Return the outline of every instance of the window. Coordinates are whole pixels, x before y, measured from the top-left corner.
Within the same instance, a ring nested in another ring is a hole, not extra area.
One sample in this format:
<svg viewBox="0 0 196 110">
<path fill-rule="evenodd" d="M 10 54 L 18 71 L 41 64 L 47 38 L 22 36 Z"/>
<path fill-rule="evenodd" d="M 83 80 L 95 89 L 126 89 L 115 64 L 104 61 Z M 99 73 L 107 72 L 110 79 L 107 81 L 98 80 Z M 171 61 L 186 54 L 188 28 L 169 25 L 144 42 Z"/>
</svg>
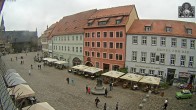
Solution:
<svg viewBox="0 0 196 110">
<path fill-rule="evenodd" d="M 110 42 L 110 48 L 113 48 L 113 42 Z"/>
<path fill-rule="evenodd" d="M 132 43 L 134 44 L 138 44 L 138 36 L 133 36 L 132 39 Z"/>
<path fill-rule="evenodd" d="M 186 30 L 187 34 L 192 34 L 192 29 L 187 28 Z"/>
<path fill-rule="evenodd" d="M 69 45 L 68 47 L 68 51 L 70 51 Z"/>
<path fill-rule="evenodd" d="M 59 49 L 60 51 L 60 47 L 59 45 Z"/>
<path fill-rule="evenodd" d="M 162 78 L 164 71 L 158 71 L 158 76 L 161 76 Z"/>
<path fill-rule="evenodd" d="M 68 42 L 69 40 L 69 35 L 68 37 Z"/>
<path fill-rule="evenodd" d="M 100 42 L 97 42 L 97 47 L 100 47 Z"/>
<path fill-rule="evenodd" d="M 91 52 L 92 57 L 94 57 L 94 52 Z"/>
<path fill-rule="evenodd" d="M 120 20 L 116 20 L 116 24 L 120 24 L 122 22 L 121 18 Z"/>
<path fill-rule="evenodd" d="M 76 36 L 76 40 L 78 41 L 78 36 Z"/>
<path fill-rule="evenodd" d="M 96 62 L 96 68 L 99 68 L 99 62 Z"/>
<path fill-rule="evenodd" d="M 87 42 L 88 46 L 89 48 L 90 46 L 90 42 Z"/>
<path fill-rule="evenodd" d="M 94 37 L 95 33 L 93 31 L 92 33 L 92 37 Z"/>
<path fill-rule="evenodd" d="M 116 60 L 122 60 L 122 55 L 120 54 L 116 54 Z"/>
<path fill-rule="evenodd" d="M 97 58 L 100 58 L 100 54 L 101 53 L 97 52 Z"/>
<path fill-rule="evenodd" d="M 160 64 L 164 64 L 165 62 L 165 54 L 164 53 L 160 53 L 160 61 L 159 59 L 160 63 Z"/>
<path fill-rule="evenodd" d="M 137 51 L 132 51 L 132 61 L 137 61 Z"/>
<path fill-rule="evenodd" d="M 64 37 L 64 41 L 66 41 L 66 37 Z"/>
<path fill-rule="evenodd" d="M 146 36 L 142 36 L 142 43 L 140 44 L 144 45 L 147 45 L 147 37 Z"/>
<path fill-rule="evenodd" d="M 78 52 L 78 47 L 76 47 L 76 52 Z"/>
<path fill-rule="evenodd" d="M 187 40 L 186 39 L 182 39 L 181 43 L 181 47 L 184 48 L 188 47 L 187 46 Z"/>
<path fill-rule="evenodd" d="M 113 37 L 113 32 L 110 32 L 110 37 Z"/>
<path fill-rule="evenodd" d="M 72 40 L 74 41 L 74 36 L 72 36 Z"/>
<path fill-rule="evenodd" d="M 120 66 L 118 65 L 112 65 L 112 70 L 116 70 L 115 71 L 119 70 Z"/>
<path fill-rule="evenodd" d="M 145 31 L 151 31 L 151 26 L 145 26 Z"/>
<path fill-rule="evenodd" d="M 170 57 L 170 65 L 175 65 L 175 64 L 176 55 L 175 54 L 171 54 Z"/>
<path fill-rule="evenodd" d="M 80 51 L 82 54 L 82 47 L 80 47 Z"/>
<path fill-rule="evenodd" d="M 120 31 L 120 37 L 123 37 L 123 33 L 124 32 Z"/>
<path fill-rule="evenodd" d="M 97 32 L 97 37 L 100 37 L 100 32 Z"/>
<path fill-rule="evenodd" d="M 98 25 L 106 25 L 107 23 L 107 21 L 102 21 L 98 22 Z"/>
<path fill-rule="evenodd" d="M 166 38 L 165 37 L 161 37 L 161 41 L 160 42 L 161 46 L 166 46 Z"/>
<path fill-rule="evenodd" d="M 103 47 L 106 48 L 107 48 L 107 42 L 103 42 Z"/>
<path fill-rule="evenodd" d="M 63 50 L 63 45 L 62 47 L 62 52 Z"/>
<path fill-rule="evenodd" d="M 82 34 L 80 37 L 80 40 L 82 40 Z"/>
<path fill-rule="evenodd" d="M 143 74 L 145 74 L 145 69 L 140 69 L 140 73 Z"/>
<path fill-rule="evenodd" d="M 130 73 L 136 73 L 136 68 L 131 67 L 130 69 Z"/>
<path fill-rule="evenodd" d="M 151 37 L 151 45 L 153 46 L 157 45 L 157 38 L 155 37 Z"/>
<path fill-rule="evenodd" d="M 109 54 L 109 59 L 113 59 L 113 54 Z"/>
<path fill-rule="evenodd" d="M 171 47 L 176 47 L 177 45 L 177 39 L 175 38 L 171 38 Z"/>
<path fill-rule="evenodd" d="M 189 67 L 193 67 L 194 60 L 194 56 L 190 56 L 189 59 Z"/>
<path fill-rule="evenodd" d="M 180 61 L 180 65 L 183 66 L 185 66 L 185 62 L 186 56 L 185 55 L 181 55 Z"/>
<path fill-rule="evenodd" d="M 119 34 L 121 33 L 117 32 L 116 33 L 116 37 L 117 37 L 121 36 Z"/>
<path fill-rule="evenodd" d="M 92 42 L 92 47 L 95 47 L 95 42 Z"/>
<path fill-rule="evenodd" d="M 150 63 L 155 63 L 156 53 L 150 53 Z"/>
<path fill-rule="evenodd" d="M 149 70 L 149 75 L 154 75 L 155 71 L 156 70 Z"/>
<path fill-rule="evenodd" d="M 123 43 L 116 43 L 116 49 L 122 49 L 123 47 Z"/>
<path fill-rule="evenodd" d="M 170 27 L 166 27 L 166 32 L 171 32 L 172 30 L 172 28 Z"/>
<path fill-rule="evenodd" d="M 65 49 L 66 52 L 66 45 L 64 49 Z"/>
<path fill-rule="evenodd" d="M 107 32 L 104 32 L 104 37 L 107 37 Z"/>
<path fill-rule="evenodd" d="M 107 54 L 105 53 L 103 53 L 103 58 L 107 59 L 105 58 L 107 58 Z"/>
<path fill-rule="evenodd" d="M 195 40 L 190 40 L 190 49 L 195 49 Z"/>
<path fill-rule="evenodd" d="M 72 51 L 74 52 L 74 47 L 72 47 Z"/>
<path fill-rule="evenodd" d="M 141 62 L 146 62 L 146 57 L 147 53 L 145 52 L 141 52 Z"/>
</svg>

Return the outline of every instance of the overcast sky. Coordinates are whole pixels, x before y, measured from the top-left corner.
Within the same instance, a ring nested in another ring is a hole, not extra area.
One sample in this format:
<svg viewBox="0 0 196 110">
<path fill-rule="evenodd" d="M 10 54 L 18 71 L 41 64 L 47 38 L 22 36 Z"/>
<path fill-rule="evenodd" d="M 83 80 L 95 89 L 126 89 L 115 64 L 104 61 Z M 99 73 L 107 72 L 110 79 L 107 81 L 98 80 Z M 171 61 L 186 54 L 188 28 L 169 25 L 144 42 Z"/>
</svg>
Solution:
<svg viewBox="0 0 196 110">
<path fill-rule="evenodd" d="M 185 2 L 189 2 L 192 6 L 196 6 L 196 0 L 15 0 L 15 3 L 10 0 L 6 0 L 1 15 L 3 14 L 5 23 L 5 26 L 7 31 L 16 30 L 25 30 L 34 31 L 38 28 L 38 36 L 40 36 L 46 28 L 48 24 L 48 26 L 58 21 L 65 16 L 77 13 L 83 11 L 94 9 L 98 9 L 127 5 L 135 4 L 138 15 L 140 19 L 161 19 L 180 20 L 192 22 L 196 22 L 196 18 L 185 18 L 187 19 L 178 18 L 178 6 L 180 6 Z"/>
</svg>

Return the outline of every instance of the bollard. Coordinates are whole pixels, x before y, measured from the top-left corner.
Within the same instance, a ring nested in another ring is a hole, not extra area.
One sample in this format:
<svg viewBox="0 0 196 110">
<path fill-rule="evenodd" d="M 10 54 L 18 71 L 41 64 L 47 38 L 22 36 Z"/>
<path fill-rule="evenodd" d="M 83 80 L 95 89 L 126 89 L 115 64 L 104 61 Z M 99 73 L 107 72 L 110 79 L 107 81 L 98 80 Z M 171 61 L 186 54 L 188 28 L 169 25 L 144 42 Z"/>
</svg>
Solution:
<svg viewBox="0 0 196 110">
<path fill-rule="evenodd" d="M 143 109 L 143 104 L 140 104 L 139 107 L 139 109 Z"/>
</svg>

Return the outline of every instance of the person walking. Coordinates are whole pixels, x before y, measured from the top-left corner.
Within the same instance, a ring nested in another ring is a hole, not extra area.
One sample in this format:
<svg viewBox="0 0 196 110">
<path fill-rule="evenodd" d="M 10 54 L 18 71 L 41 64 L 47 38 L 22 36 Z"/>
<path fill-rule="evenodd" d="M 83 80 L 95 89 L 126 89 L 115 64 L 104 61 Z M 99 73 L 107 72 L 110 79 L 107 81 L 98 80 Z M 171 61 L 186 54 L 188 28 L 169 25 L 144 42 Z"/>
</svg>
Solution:
<svg viewBox="0 0 196 110">
<path fill-rule="evenodd" d="M 107 94 L 108 92 L 106 87 L 105 92 L 105 97 L 107 97 Z"/>
<path fill-rule="evenodd" d="M 31 63 L 31 69 L 33 69 L 33 65 Z"/>
<path fill-rule="evenodd" d="M 31 70 L 29 68 L 29 77 L 31 74 Z"/>
<path fill-rule="evenodd" d="M 100 101 L 98 97 L 95 99 L 96 108 L 97 107 L 98 109 L 98 104 Z"/>
<path fill-rule="evenodd" d="M 40 68 L 41 70 L 41 66 L 40 64 Z"/>
<path fill-rule="evenodd" d="M 91 91 L 90 88 L 91 87 L 88 87 L 88 91 L 89 95 Z"/>
<path fill-rule="evenodd" d="M 110 82 L 109 86 L 110 88 L 110 92 L 112 89 L 112 82 Z"/>
<path fill-rule="evenodd" d="M 168 99 L 166 99 L 164 103 L 164 107 L 163 110 L 166 110 L 168 105 Z"/>
<path fill-rule="evenodd" d="M 21 63 L 22 65 L 22 60 Z"/>
<path fill-rule="evenodd" d="M 115 110 L 118 110 L 118 103 L 117 101 L 116 108 Z"/>
<path fill-rule="evenodd" d="M 69 84 L 69 78 L 66 79 L 68 84 Z"/>
<path fill-rule="evenodd" d="M 38 66 L 38 71 L 39 69 L 39 64 Z"/>
<path fill-rule="evenodd" d="M 88 92 L 88 85 L 86 85 L 86 95 Z"/>
<path fill-rule="evenodd" d="M 104 105 L 104 109 L 102 110 L 106 110 L 107 106 L 106 107 L 106 102 Z"/>
</svg>

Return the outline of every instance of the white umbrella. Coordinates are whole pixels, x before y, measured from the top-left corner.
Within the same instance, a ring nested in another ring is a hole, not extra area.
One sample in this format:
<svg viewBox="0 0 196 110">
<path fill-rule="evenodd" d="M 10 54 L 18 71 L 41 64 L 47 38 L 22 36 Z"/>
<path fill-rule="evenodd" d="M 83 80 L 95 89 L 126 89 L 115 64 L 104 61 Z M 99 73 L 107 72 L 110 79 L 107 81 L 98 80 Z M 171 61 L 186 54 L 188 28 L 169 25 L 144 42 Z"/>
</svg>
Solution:
<svg viewBox="0 0 196 110">
<path fill-rule="evenodd" d="M 23 110 L 56 110 L 46 102 L 41 102 L 43 103 L 37 103 L 31 106 L 28 106 L 21 109 Z"/>
<path fill-rule="evenodd" d="M 159 85 L 160 81 L 160 78 L 151 76 L 144 76 L 139 82 L 151 84 Z"/>
<path fill-rule="evenodd" d="M 130 73 L 128 73 L 120 77 L 120 79 L 125 79 L 126 80 L 138 82 L 143 76 L 141 75 Z"/>
<path fill-rule="evenodd" d="M 115 78 L 117 78 L 125 74 L 126 73 L 115 71 L 110 71 L 102 74 L 103 76 L 107 76 Z"/>
</svg>

